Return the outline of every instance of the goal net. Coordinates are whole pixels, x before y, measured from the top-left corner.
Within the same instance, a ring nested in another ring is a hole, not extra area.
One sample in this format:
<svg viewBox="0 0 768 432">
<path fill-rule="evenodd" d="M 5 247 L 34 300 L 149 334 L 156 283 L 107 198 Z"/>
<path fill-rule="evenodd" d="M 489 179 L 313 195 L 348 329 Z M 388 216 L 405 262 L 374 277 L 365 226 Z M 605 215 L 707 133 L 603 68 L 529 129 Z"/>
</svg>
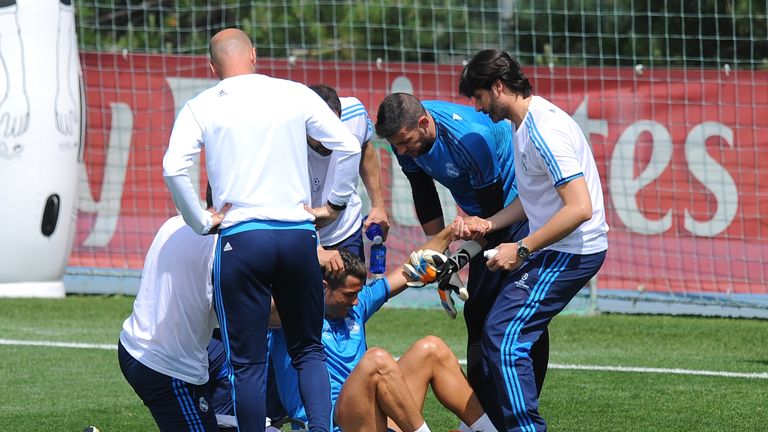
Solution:
<svg viewBox="0 0 768 432">
<path fill-rule="evenodd" d="M 322 83 L 335 87 L 340 95 L 358 97 L 374 118 L 381 99 L 393 91 L 411 92 L 422 99 L 438 99 L 468 104 L 457 92 L 457 80 L 464 62 L 480 49 L 500 46 L 522 62 L 536 93 L 552 101 L 574 116 L 590 140 L 601 174 L 608 215 L 610 251 L 596 282 L 599 299 L 636 306 L 638 302 L 658 302 L 663 310 L 689 312 L 692 306 L 707 306 L 705 313 L 735 314 L 748 309 L 763 315 L 768 307 L 768 227 L 760 215 L 768 212 L 768 25 L 765 0 L 632 2 L 574 1 L 329 1 L 136 1 L 88 0 L 77 2 L 77 27 L 87 98 L 87 130 L 75 244 L 68 274 L 136 274 L 157 227 L 176 211 L 162 180 L 161 162 L 176 112 L 187 99 L 214 83 L 206 58 L 209 37 L 225 27 L 238 27 L 250 34 L 258 51 L 258 72 L 311 84 Z M 413 208 L 410 188 L 387 144 L 378 138 L 373 142 L 381 161 L 384 192 L 393 227 L 388 242 L 390 271 L 425 239 Z M 439 188 L 446 221 L 458 213 L 448 190 Z M 192 176 L 204 192 L 205 173 L 197 170 Z"/>
</svg>

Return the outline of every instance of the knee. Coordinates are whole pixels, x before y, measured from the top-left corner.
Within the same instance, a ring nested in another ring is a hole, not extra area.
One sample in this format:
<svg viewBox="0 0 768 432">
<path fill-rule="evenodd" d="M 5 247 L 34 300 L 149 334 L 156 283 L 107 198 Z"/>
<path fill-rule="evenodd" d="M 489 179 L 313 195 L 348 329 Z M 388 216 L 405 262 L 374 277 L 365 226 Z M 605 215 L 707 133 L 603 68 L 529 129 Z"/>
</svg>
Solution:
<svg viewBox="0 0 768 432">
<path fill-rule="evenodd" d="M 436 336 L 430 335 L 421 339 L 415 343 L 412 349 L 418 352 L 420 356 L 429 361 L 444 363 L 454 360 L 455 356 L 450 348 L 442 339 Z"/>
<path fill-rule="evenodd" d="M 383 375 L 389 374 L 397 370 L 397 363 L 390 353 L 381 348 L 375 347 L 367 350 L 360 361 L 358 366 L 370 374 Z"/>
</svg>

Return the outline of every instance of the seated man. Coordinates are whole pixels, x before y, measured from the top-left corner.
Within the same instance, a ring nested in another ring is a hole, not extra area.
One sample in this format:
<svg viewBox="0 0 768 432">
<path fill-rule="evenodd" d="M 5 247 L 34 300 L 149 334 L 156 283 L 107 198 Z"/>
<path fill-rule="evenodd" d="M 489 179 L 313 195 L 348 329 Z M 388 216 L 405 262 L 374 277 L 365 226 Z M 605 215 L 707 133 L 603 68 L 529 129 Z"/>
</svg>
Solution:
<svg viewBox="0 0 768 432">
<path fill-rule="evenodd" d="M 394 271 L 368 285 L 362 285 L 367 275 L 364 263 L 356 256 L 341 248 L 339 252 L 344 265 L 344 271 L 341 275 L 326 273 L 324 280 L 325 294 L 325 318 L 323 326 L 323 340 L 328 360 L 328 370 L 331 377 L 331 398 L 334 405 L 333 417 L 335 425 L 345 431 L 385 431 L 389 428 L 408 432 L 429 430 L 421 414 L 427 389 L 430 384 L 437 399 L 473 430 L 495 431 L 463 374 L 457 359 L 448 346 L 438 337 L 428 336 L 418 341 L 398 360 L 381 348 L 366 349 L 365 323 L 390 298 L 405 290 L 409 281 L 401 271 Z M 290 417 L 305 420 L 296 382 L 296 372 L 291 367 L 284 340 L 279 331 L 274 331 L 270 351 L 282 402 Z M 429 241 L 423 248 L 444 250 L 451 241 L 451 232 L 449 227 Z"/>
</svg>

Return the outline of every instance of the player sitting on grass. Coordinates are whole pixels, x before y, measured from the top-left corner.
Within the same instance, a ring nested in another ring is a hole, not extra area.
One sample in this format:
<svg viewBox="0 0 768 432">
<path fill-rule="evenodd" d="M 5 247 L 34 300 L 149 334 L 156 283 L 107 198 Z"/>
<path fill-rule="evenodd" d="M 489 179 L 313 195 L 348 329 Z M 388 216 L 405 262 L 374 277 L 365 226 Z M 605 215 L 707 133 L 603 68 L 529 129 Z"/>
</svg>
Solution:
<svg viewBox="0 0 768 432">
<path fill-rule="evenodd" d="M 325 319 L 323 325 L 323 340 L 328 360 L 328 370 L 331 377 L 331 398 L 334 405 L 333 419 L 336 426 L 344 431 L 380 431 L 395 430 L 423 432 L 429 430 L 421 414 L 427 389 L 430 385 L 438 400 L 475 431 L 495 431 L 464 375 L 456 357 L 443 340 L 435 336 L 427 336 L 417 341 L 397 360 L 383 348 L 367 348 L 364 323 L 389 299 L 404 291 L 411 280 L 400 270 L 392 271 L 384 277 L 364 286 L 367 274 L 364 263 L 356 256 L 341 248 L 339 252 L 344 265 L 343 274 L 325 274 Z M 296 372 L 291 366 L 284 339 L 277 330 L 273 335 L 270 352 L 282 401 L 290 417 L 306 420 L 298 393 Z M 424 249 L 444 250 L 452 239 L 449 227 L 425 244 Z M 428 259 L 429 252 L 417 254 Z M 414 265 L 426 271 L 425 266 Z"/>
</svg>

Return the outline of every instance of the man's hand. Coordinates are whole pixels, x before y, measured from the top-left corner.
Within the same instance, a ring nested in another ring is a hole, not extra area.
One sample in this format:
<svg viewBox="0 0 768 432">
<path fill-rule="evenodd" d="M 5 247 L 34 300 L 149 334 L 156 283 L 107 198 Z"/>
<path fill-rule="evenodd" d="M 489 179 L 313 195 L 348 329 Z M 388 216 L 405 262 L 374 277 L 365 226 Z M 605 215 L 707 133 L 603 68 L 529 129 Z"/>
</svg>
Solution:
<svg viewBox="0 0 768 432">
<path fill-rule="evenodd" d="M 334 250 L 327 250 L 321 247 L 318 247 L 317 251 L 319 264 L 325 271 L 331 273 L 335 276 L 339 276 L 343 273 L 344 269 L 343 261 L 338 251 Z"/>
<path fill-rule="evenodd" d="M 226 203 L 220 211 L 216 211 L 214 207 L 207 209 L 212 215 L 212 224 L 210 229 L 208 233 L 211 234 L 218 232 L 218 228 L 224 219 L 227 212 L 231 209 L 232 205 L 231 203 Z"/>
<path fill-rule="evenodd" d="M 408 281 L 408 286 L 422 286 L 436 281 L 440 276 L 444 269 L 447 258 L 444 254 L 430 249 L 425 249 L 412 252 L 408 262 L 403 265 L 403 273 Z"/>
<path fill-rule="evenodd" d="M 388 232 L 390 227 L 389 222 L 388 215 L 385 208 L 381 207 L 372 207 L 364 223 L 363 228 L 364 233 L 372 223 L 378 223 L 381 227 L 383 232 L 382 236 L 382 240 L 386 241 Z"/>
<path fill-rule="evenodd" d="M 486 264 L 491 271 L 496 271 L 500 270 L 507 271 L 513 271 L 520 267 L 524 261 L 519 258 L 517 254 L 517 243 L 502 243 L 494 249 L 498 251 L 489 258 Z"/>
<path fill-rule="evenodd" d="M 457 216 L 457 217 L 452 224 L 454 237 L 458 239 L 473 240 L 478 240 L 488 233 L 493 230 L 493 225 L 490 221 L 474 216 L 467 217 Z"/>
<path fill-rule="evenodd" d="M 314 224 L 317 229 L 324 227 L 332 223 L 337 219 L 341 212 L 330 207 L 331 206 L 327 203 L 320 207 L 316 208 L 312 208 L 306 205 L 304 206 L 306 211 L 313 215 L 315 218 Z"/>
</svg>

